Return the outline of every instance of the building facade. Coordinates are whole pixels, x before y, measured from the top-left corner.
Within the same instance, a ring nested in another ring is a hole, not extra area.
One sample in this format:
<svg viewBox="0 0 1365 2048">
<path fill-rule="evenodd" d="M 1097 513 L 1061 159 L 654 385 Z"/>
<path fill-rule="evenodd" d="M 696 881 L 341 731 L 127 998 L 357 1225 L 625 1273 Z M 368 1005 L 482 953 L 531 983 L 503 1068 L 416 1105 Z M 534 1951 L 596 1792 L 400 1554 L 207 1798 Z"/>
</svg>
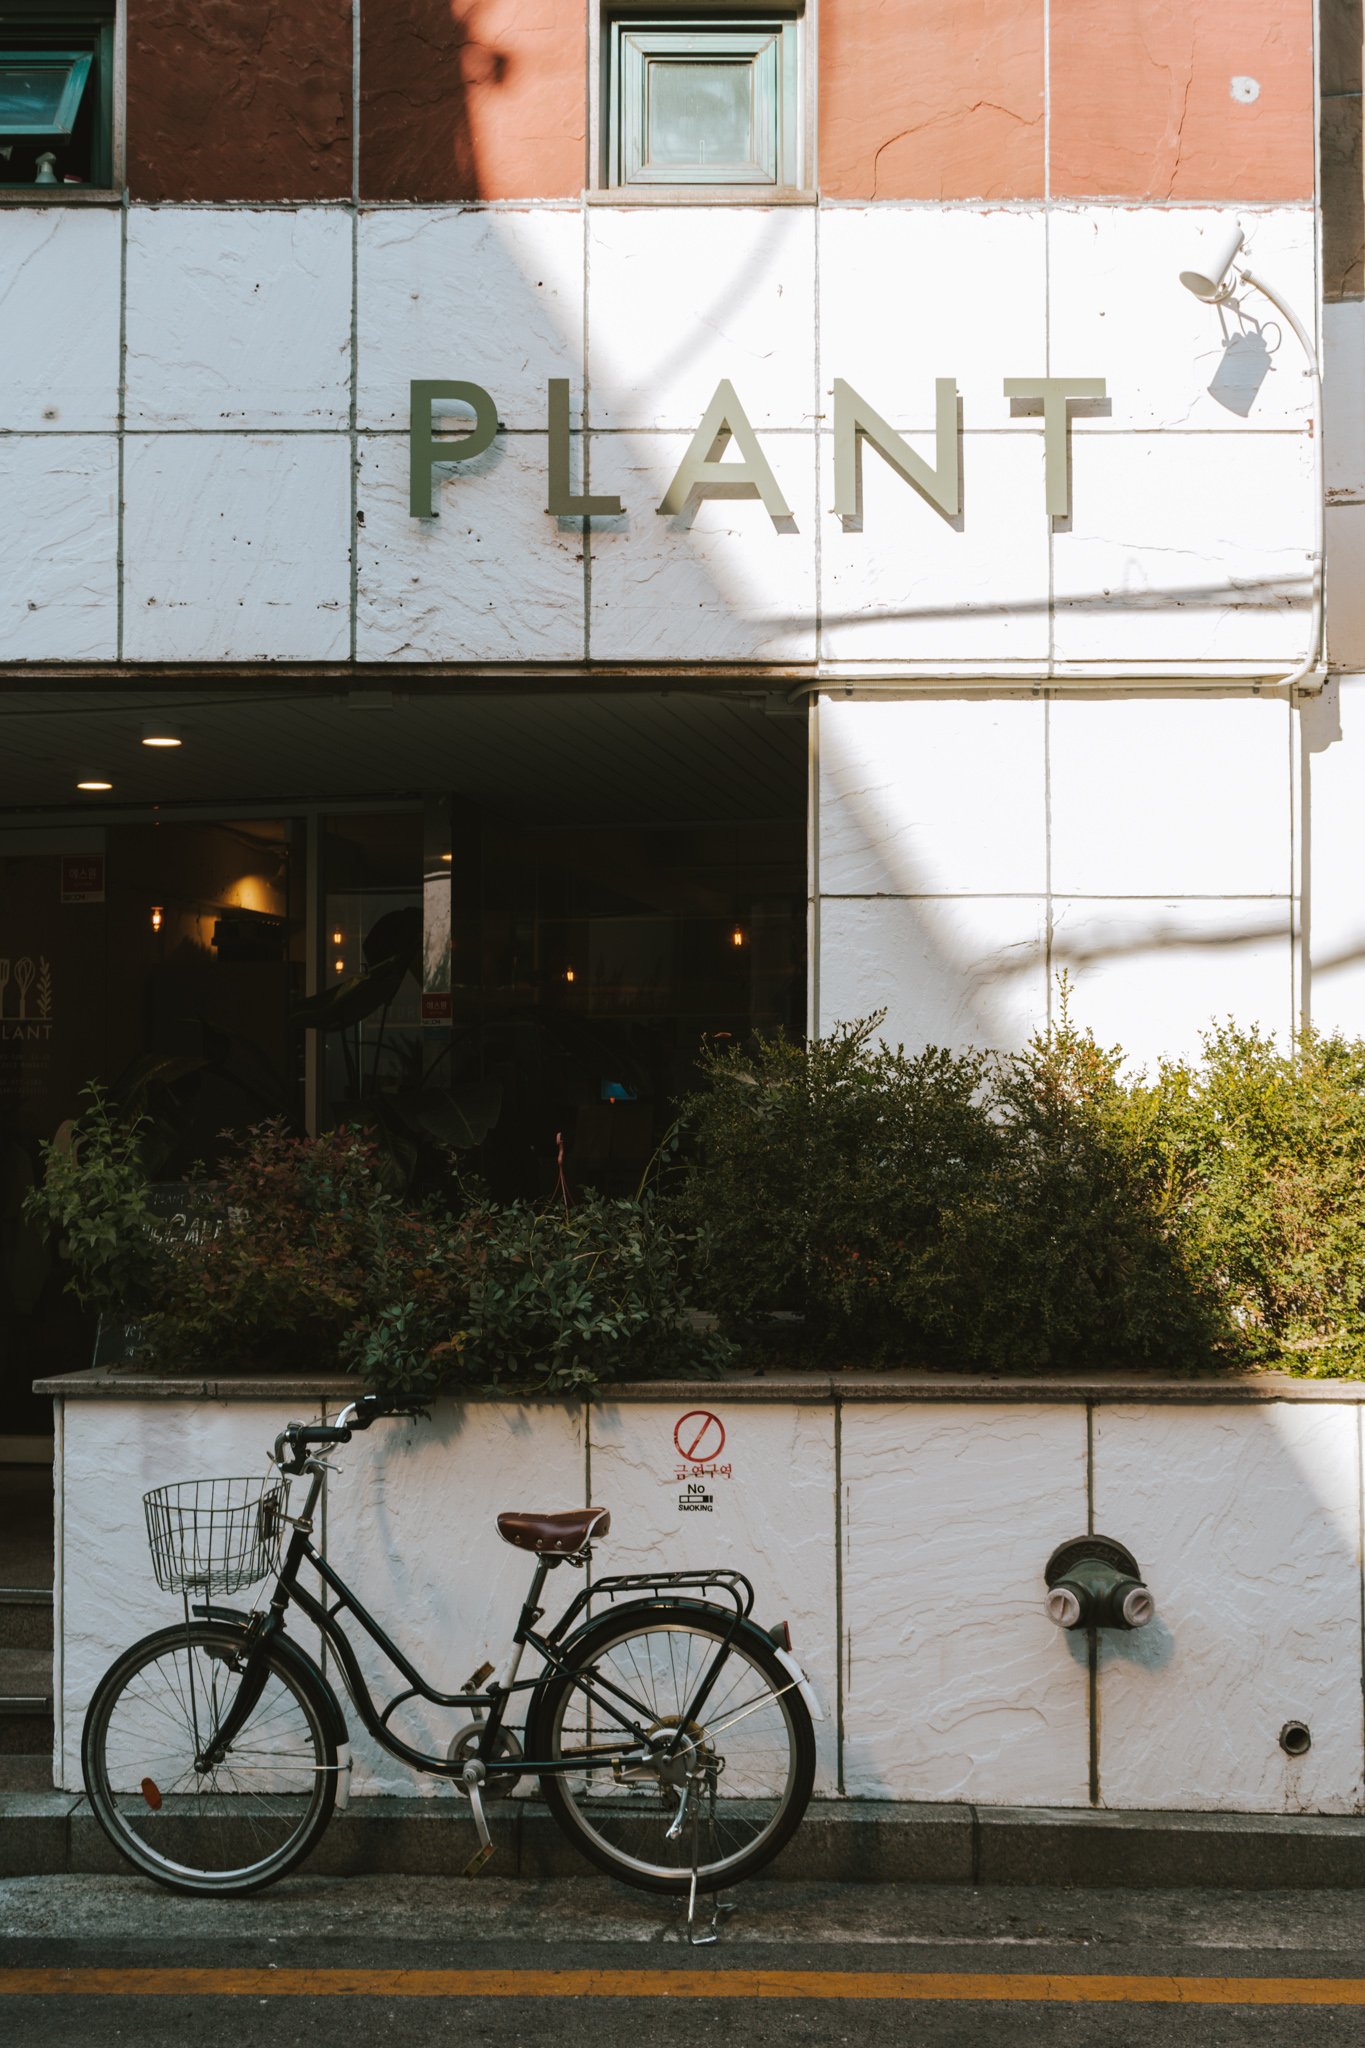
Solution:
<svg viewBox="0 0 1365 2048">
<path fill-rule="evenodd" d="M 0 1130 L 19 1180 L 91 1077 L 180 1088 L 166 1171 L 184 1171 L 223 1126 L 280 1108 L 316 1125 L 363 1096 L 451 1086 L 495 1185 L 535 1191 L 567 1160 L 579 1180 L 632 1185 L 703 1036 L 884 1014 L 890 1039 L 1011 1045 L 1048 1020 L 1065 969 L 1081 1019 L 1143 1061 L 1190 1048 L 1213 1017 L 1360 1031 L 1365 1015 L 1365 683 L 1365 361 L 1359 0 L 1206 0 L 1188 9 L 1085 0 L 664 7 L 586 0 L 55 1 L 0 21 L 13 92 L 0 121 L 0 448 L 5 575 L 0 580 Z M 378 1017 L 300 1011 L 376 965 L 418 921 L 422 958 Z M 36 1292 L 16 1287 L 4 1319 L 30 1378 Z"/>
</svg>

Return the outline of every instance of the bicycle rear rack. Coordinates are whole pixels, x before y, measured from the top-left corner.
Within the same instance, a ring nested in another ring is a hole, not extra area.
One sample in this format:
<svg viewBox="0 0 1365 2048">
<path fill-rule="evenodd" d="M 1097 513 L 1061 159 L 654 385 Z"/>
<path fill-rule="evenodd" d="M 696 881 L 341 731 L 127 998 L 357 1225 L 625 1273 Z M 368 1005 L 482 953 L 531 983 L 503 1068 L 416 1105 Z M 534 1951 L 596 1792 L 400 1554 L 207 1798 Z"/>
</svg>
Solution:
<svg viewBox="0 0 1365 2048">
<path fill-rule="evenodd" d="M 726 1568 L 654 1572 L 601 1577 L 582 1589 L 548 1635 L 553 1642 L 561 1639 L 569 1625 L 594 1600 L 601 1598 L 612 1600 L 649 1592 L 674 1593 L 683 1589 L 718 1589 L 734 1603 L 736 1626 L 753 1612 L 755 1597 L 753 1586 L 744 1573 Z"/>
</svg>

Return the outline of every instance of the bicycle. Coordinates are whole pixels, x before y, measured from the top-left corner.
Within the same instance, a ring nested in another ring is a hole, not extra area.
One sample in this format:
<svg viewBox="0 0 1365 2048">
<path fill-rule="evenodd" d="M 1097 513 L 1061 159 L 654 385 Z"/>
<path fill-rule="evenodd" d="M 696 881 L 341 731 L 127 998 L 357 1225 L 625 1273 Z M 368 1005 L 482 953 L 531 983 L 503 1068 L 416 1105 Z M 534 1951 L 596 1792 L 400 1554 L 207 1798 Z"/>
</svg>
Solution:
<svg viewBox="0 0 1365 2048">
<path fill-rule="evenodd" d="M 599 1869 L 646 1891 L 688 1895 L 688 1932 L 695 1941 L 696 1898 L 747 1879 L 768 1864 L 796 1831 L 812 1792 L 818 1702 L 791 1649 L 786 1623 L 766 1631 L 753 1620 L 753 1585 L 731 1568 L 601 1577 L 580 1587 L 552 1627 L 538 1630 L 547 1575 L 564 1563 L 585 1570 L 611 1523 L 607 1509 L 498 1515 L 499 1535 L 535 1557 L 532 1580 L 500 1674 L 484 1663 L 455 1694 L 431 1686 L 311 1541 L 326 1465 L 313 1451 L 344 1445 L 380 1417 L 424 1411 L 366 1394 L 329 1425 L 291 1424 L 277 1437 L 267 1478 L 184 1482 L 146 1494 L 145 1509 L 158 1585 L 183 1597 L 185 1620 L 134 1643 L 101 1678 L 85 1718 L 81 1757 L 88 1801 L 107 1837 L 139 1871 L 173 1890 L 203 1896 L 253 1893 L 283 1877 L 308 1855 L 349 1795 L 353 1759 L 341 1703 L 319 1664 L 285 1629 L 291 1606 L 320 1630 L 360 1721 L 385 1751 L 421 1772 L 450 1781 L 468 1800 L 479 1844 L 465 1874 L 473 1877 L 493 1853 L 485 1804 L 532 1775 L 562 1831 Z M 389 1725 L 396 1710 L 411 1699 L 470 1714 L 440 1755 L 415 1748 Z M 380 1709 L 339 1618 L 345 1613 L 377 1644 L 405 1686 Z M 248 1613 L 218 1601 L 275 1573 L 269 1602 Z M 510 1702 L 528 1694 L 524 1745 L 506 1724 Z M 308 1479 L 300 1512 L 288 1512 L 289 1482 Z M 543 1661 L 534 1678 L 518 1676 L 527 1648 Z M 321 1597 L 299 1579 L 305 1563 L 319 1576 Z"/>
</svg>

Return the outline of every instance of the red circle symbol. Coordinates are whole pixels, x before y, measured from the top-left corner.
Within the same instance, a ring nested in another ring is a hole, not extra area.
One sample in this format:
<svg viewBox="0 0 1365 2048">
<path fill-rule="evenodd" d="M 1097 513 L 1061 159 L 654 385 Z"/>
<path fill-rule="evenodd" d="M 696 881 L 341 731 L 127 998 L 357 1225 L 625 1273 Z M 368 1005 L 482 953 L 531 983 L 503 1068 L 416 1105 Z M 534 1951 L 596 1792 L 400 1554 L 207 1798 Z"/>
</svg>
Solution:
<svg viewBox="0 0 1365 2048">
<path fill-rule="evenodd" d="M 725 1430 L 718 1417 L 712 1412 L 700 1409 L 689 1411 L 680 1418 L 673 1432 L 674 1443 L 680 1455 L 688 1462 L 708 1463 L 719 1457 L 726 1441 Z"/>
</svg>

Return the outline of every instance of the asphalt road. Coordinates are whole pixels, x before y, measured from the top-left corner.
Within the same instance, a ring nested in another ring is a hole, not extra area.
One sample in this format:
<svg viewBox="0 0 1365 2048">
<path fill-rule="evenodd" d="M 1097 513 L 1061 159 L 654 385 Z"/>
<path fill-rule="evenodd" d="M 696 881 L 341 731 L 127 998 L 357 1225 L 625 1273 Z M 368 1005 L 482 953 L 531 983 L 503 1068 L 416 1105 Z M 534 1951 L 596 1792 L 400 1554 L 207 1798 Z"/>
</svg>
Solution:
<svg viewBox="0 0 1365 2048">
<path fill-rule="evenodd" d="M 952 2044 L 952 2048 L 1117 2048 L 1117 2044 L 1365 2045 L 1365 1893 L 1092 1892 L 752 1884 L 715 1948 L 686 1947 L 677 1909 L 590 1877 L 554 1883 L 398 1878 L 290 1879 L 257 1899 L 219 1904 L 177 1899 L 136 1878 L 37 1878 L 0 1881 L 0 2038 L 15 2048 L 183 2048 L 258 2043 L 334 2048 L 340 2043 L 553 2044 L 553 2048 L 698 2048 L 699 2043 Z"/>
</svg>

